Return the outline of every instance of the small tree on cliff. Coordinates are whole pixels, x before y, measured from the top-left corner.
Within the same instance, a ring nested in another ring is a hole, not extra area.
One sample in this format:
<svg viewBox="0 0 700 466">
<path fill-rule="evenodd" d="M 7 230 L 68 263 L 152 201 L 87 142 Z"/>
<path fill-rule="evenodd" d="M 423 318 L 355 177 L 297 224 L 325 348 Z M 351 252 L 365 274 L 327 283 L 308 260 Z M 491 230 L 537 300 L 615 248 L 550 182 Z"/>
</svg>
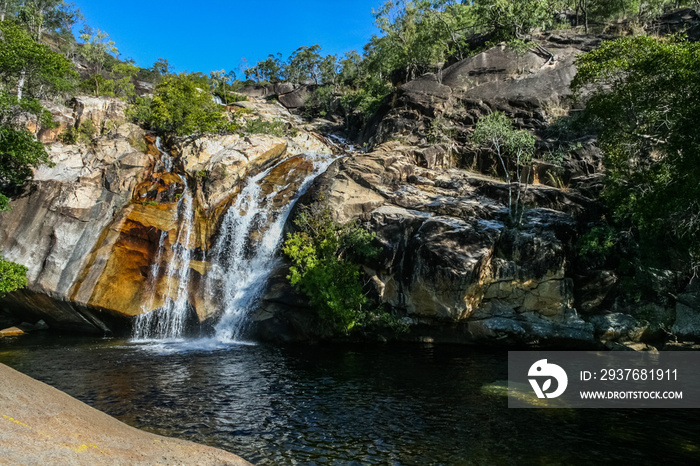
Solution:
<svg viewBox="0 0 700 466">
<path fill-rule="evenodd" d="M 508 194 L 509 216 L 511 222 L 517 225 L 521 224 L 524 211 L 523 196 L 527 191 L 530 183 L 531 167 L 535 146 L 535 137 L 526 130 L 518 130 L 514 128 L 511 120 L 504 113 L 497 112 L 480 119 L 472 136 L 472 141 L 479 146 L 494 150 L 508 184 Z M 513 177 L 515 181 L 515 197 L 513 191 Z"/>
<path fill-rule="evenodd" d="M 118 51 L 113 41 L 108 40 L 108 34 L 88 27 L 85 27 L 81 32 L 80 38 L 85 41 L 80 52 L 83 57 L 86 61 L 90 74 L 90 79 L 94 84 L 95 96 L 100 97 L 100 86 L 105 80 L 102 74 L 104 69 L 105 64 L 110 54 L 117 55 Z"/>
</svg>

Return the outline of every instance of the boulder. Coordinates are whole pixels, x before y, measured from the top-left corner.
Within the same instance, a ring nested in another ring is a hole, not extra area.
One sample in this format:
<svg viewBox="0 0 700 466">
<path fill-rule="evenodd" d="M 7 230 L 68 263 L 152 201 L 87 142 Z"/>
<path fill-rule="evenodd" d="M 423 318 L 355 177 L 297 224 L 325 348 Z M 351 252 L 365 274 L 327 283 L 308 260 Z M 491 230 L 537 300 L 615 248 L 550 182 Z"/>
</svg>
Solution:
<svg viewBox="0 0 700 466">
<path fill-rule="evenodd" d="M 333 214 L 338 222 L 359 221 L 376 234 L 381 248 L 380 257 L 364 265 L 368 292 L 394 313 L 409 320 L 411 329 L 404 339 L 463 342 L 497 342 L 505 339 L 513 343 L 568 341 L 577 344 L 594 345 L 593 326 L 580 318 L 574 309 L 573 285 L 567 260 L 577 229 L 575 215 L 584 210 L 573 198 L 564 202 L 561 191 L 549 187 L 531 186 L 530 206 L 519 228 L 508 227 L 507 191 L 502 182 L 474 173 L 416 166 L 415 148 L 389 142 L 366 154 L 356 154 L 337 161 L 315 181 L 300 202 L 300 206 L 321 202 L 332 207 Z M 310 329 L 298 330 L 298 323 L 307 321 L 310 311 L 300 303 L 287 307 L 279 296 L 294 296 L 288 285 L 278 282 L 264 299 L 264 317 L 257 318 L 255 327 L 260 335 L 283 334 L 285 339 L 309 338 Z"/>
<path fill-rule="evenodd" d="M 112 122 L 113 126 L 117 126 L 125 121 L 125 113 L 127 106 L 126 102 L 118 98 L 98 97 L 78 96 L 71 102 L 74 112 L 76 123 L 74 124 L 78 127 L 85 122 L 89 121 L 101 132 L 105 130 L 105 126 L 107 122 Z"/>
<path fill-rule="evenodd" d="M 280 103 L 288 109 L 296 109 L 304 106 L 313 91 L 317 86 L 313 85 L 306 85 L 298 88 L 288 93 L 279 95 L 278 99 Z"/>
<path fill-rule="evenodd" d="M 681 336 L 695 339 L 700 338 L 700 293 L 694 292 L 692 293 L 685 293 L 678 296 L 676 307 L 676 318 L 671 330 L 675 334 Z"/>
<path fill-rule="evenodd" d="M 79 401 L 56 389 L 20 373 L 4 365 L 0 365 L 0 403 L 3 413 L 0 432 L 0 449 L 3 453 L 3 460 L 13 464 L 54 464 L 77 465 L 112 464 L 116 465 L 139 464 L 221 465 L 242 466 L 251 464 L 236 455 L 210 447 L 182 440 L 155 435 L 129 426 Z"/>
<path fill-rule="evenodd" d="M 18 327 L 12 327 L 1 330 L 0 331 L 0 338 L 5 337 L 24 335 L 26 332 L 20 328 Z"/>
</svg>

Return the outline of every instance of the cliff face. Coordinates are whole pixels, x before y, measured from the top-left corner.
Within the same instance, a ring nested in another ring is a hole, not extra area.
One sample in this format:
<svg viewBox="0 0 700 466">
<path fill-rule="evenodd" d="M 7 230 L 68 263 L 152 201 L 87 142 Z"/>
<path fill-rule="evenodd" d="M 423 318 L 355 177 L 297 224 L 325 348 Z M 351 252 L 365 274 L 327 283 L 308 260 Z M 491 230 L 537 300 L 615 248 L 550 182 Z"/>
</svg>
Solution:
<svg viewBox="0 0 700 466">
<path fill-rule="evenodd" d="M 39 136 L 45 141 L 54 167 L 41 167 L 22 196 L 12 201 L 12 211 L 0 214 L 0 248 L 7 259 L 26 265 L 29 269 L 27 289 L 7 296 L 0 305 L 14 312 L 21 312 L 23 320 L 44 319 L 51 327 L 84 332 L 117 332 L 129 329 L 133 317 L 158 308 L 177 293 L 176 277 L 164 274 L 149 282 L 152 268 L 165 269 L 183 249 L 189 251 L 189 306 L 200 322 L 213 318 L 220 308 L 204 291 L 201 281 L 210 265 L 206 258 L 225 212 L 249 177 L 274 165 L 278 165 L 265 180 L 269 193 L 288 185 L 291 191 L 312 168 L 299 154 L 310 152 L 332 152 L 318 137 L 302 130 L 289 139 L 265 135 L 221 136 L 166 141 L 170 156 L 156 146 L 156 139 L 124 119 L 125 105 L 117 99 L 77 98 L 72 109 L 53 107 L 54 112 L 64 127 L 78 126 L 89 119 L 100 132 L 89 144 L 66 145 L 56 141 L 58 132 Z M 275 105 L 261 104 L 256 116 L 292 119 L 287 111 Z M 181 232 L 187 215 L 191 234 L 184 236 Z M 280 194 L 269 202 L 280 202 L 289 192 Z M 190 204 L 182 205 L 185 194 L 191 197 Z"/>
<path fill-rule="evenodd" d="M 507 185 L 489 177 L 457 169 L 427 169 L 416 166 L 412 148 L 389 142 L 369 154 L 352 156 L 338 161 L 316 181 L 302 201 L 306 203 L 325 202 L 333 206 L 338 221 L 358 220 L 377 235 L 382 247 L 381 257 L 374 263 L 365 265 L 368 292 L 399 315 L 404 315 L 411 328 L 408 338 L 429 340 L 467 342 L 483 341 L 521 343 L 565 341 L 590 344 L 593 340 L 593 326 L 582 319 L 574 308 L 574 289 L 569 262 L 577 229 L 577 215 L 593 205 L 589 199 L 545 186 L 532 187 L 527 201 L 533 207 L 526 212 L 522 228 L 507 227 Z M 297 301 L 290 289 L 283 293 L 284 283 L 280 281 L 273 286 L 255 316 L 259 334 L 265 338 L 308 336 L 310 322 L 302 317 L 307 311 Z"/>
<path fill-rule="evenodd" d="M 591 135 L 551 131 L 557 118 L 576 111 L 581 104 L 569 92 L 576 55 L 599 45 L 601 38 L 548 35 L 531 44 L 531 49 L 519 54 L 502 44 L 451 66 L 438 75 L 427 75 L 404 85 L 369 127 L 372 151 L 352 154 L 333 163 L 300 200 L 302 204 L 327 203 L 339 222 L 357 221 L 376 234 L 383 252 L 375 262 L 364 264 L 367 294 L 405 320 L 410 330 L 403 337 L 410 340 L 489 343 L 594 345 L 603 341 L 654 342 L 669 328 L 681 335 L 700 335 L 696 292 L 690 291 L 666 306 L 648 304 L 636 314 L 617 304 L 613 292 L 619 280 L 614 270 L 587 269 L 577 262 L 576 241 L 602 213 L 596 199 L 601 189 L 602 157 Z M 52 107 L 62 128 L 75 127 L 89 119 L 100 132 L 89 144 L 65 145 L 57 141 L 58 131 L 41 134 L 56 166 L 40 168 L 23 195 L 13 200 L 11 212 L 0 213 L 0 249 L 7 259 L 29 266 L 29 288 L 6 297 L 0 306 L 21 313 L 23 320 L 44 319 L 54 328 L 92 332 L 127 331 L 136 317 L 178 302 L 186 308 L 188 324 L 215 324 L 233 296 L 222 291 L 233 254 L 252 264 L 250 251 L 280 217 L 280 210 L 316 168 L 304 153 L 330 153 L 333 149 L 323 137 L 305 129 L 283 106 L 258 100 L 236 104 L 247 109 L 239 117 L 283 120 L 294 136 L 247 135 L 211 136 L 160 141 L 124 120 L 124 105 L 117 99 L 78 98 L 72 108 Z M 522 196 L 526 209 L 521 225 L 508 222 L 508 188 L 499 175 L 500 167 L 491 153 L 473 148 L 469 138 L 478 119 L 496 110 L 506 113 L 518 127 L 530 130 L 538 138 L 533 183 Z M 272 273 L 259 306 L 249 310 L 256 338 L 292 341 L 320 339 L 328 336 L 305 298 L 294 291 L 287 282 L 288 264 L 280 263 Z M 243 199 L 248 181 L 262 174 L 255 188 L 261 215 L 251 215 L 251 205 Z M 245 239 L 224 223 L 229 210 L 251 226 Z M 227 235 L 237 243 L 237 253 L 216 246 Z M 568 155 L 557 164 L 544 156 L 565 147 Z M 265 91 L 291 95 L 300 90 L 283 87 Z M 658 284 L 673 277 L 660 271 Z"/>
<path fill-rule="evenodd" d="M 429 74 L 403 85 L 367 130 L 373 151 L 339 160 L 317 181 L 302 200 L 304 204 L 328 203 L 340 222 L 355 220 L 377 234 L 384 250 L 379 261 L 365 265 L 367 292 L 409 324 L 410 331 L 402 337 L 411 340 L 505 344 L 571 344 L 577 347 L 596 345 L 603 341 L 649 342 L 664 332 L 659 323 L 668 317 L 643 322 L 611 304 L 608 295 L 618 279 L 612 270 L 583 270 L 577 262 L 576 242 L 589 223 L 600 217 L 601 207 L 596 201 L 602 180 L 602 156 L 591 134 L 555 134 L 550 130 L 556 118 L 576 111 L 585 100 L 576 100 L 568 87 L 576 73 L 575 56 L 600 45 L 601 37 L 545 35 L 530 44 L 530 50 L 519 53 L 502 44 L 444 69 L 440 75 Z M 521 226 L 508 223 L 508 188 L 499 175 L 500 166 L 489 151 L 478 150 L 470 144 L 470 136 L 478 119 L 497 110 L 507 114 L 517 127 L 530 130 L 538 138 L 533 184 L 524 195 L 526 210 Z M 280 279 L 274 282 L 254 318 L 260 338 L 306 339 L 315 332 L 303 300 Z M 568 155 L 558 164 L 544 157 L 565 145 Z M 672 315 L 673 309 L 652 309 L 653 313 Z"/>
</svg>

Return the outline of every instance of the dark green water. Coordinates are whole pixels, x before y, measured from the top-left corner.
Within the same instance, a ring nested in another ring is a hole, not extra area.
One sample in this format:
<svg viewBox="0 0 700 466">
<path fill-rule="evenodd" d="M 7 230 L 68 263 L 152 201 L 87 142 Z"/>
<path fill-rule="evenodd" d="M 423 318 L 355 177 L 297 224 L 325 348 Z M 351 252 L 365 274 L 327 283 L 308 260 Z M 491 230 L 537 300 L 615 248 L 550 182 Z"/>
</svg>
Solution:
<svg viewBox="0 0 700 466">
<path fill-rule="evenodd" d="M 700 462 L 700 410 L 508 410 L 506 398 L 483 387 L 507 377 L 507 353 L 455 346 L 304 346 L 292 347 L 229 345 L 205 341 L 183 344 L 136 344 L 121 340 L 31 336 L 0 340 L 0 362 L 54 386 L 127 423 L 155 433 L 188 439 L 229 450 L 255 463 L 268 465 L 303 464 L 460 465 L 483 464 L 695 464 Z"/>
</svg>

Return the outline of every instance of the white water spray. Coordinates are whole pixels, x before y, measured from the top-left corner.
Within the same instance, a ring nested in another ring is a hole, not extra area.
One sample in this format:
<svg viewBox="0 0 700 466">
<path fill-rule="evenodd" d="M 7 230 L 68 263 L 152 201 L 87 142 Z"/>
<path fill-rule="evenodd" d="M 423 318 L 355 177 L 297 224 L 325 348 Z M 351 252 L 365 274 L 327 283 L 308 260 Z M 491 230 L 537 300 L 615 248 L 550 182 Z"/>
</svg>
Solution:
<svg viewBox="0 0 700 466">
<path fill-rule="evenodd" d="M 284 225 L 298 197 L 302 195 L 314 179 L 328 168 L 334 157 L 327 155 L 311 155 L 315 168 L 303 181 L 292 199 L 278 208 L 274 208 L 271 201 L 288 186 L 279 187 L 277 191 L 264 196 L 260 185 L 275 167 L 269 169 L 250 179 L 239 195 L 236 202 L 228 211 L 223 221 L 220 234 L 212 252 L 212 268 L 207 278 L 207 291 L 213 293 L 217 293 L 223 308 L 223 314 L 216 328 L 216 338 L 221 341 L 230 342 L 240 342 L 245 336 L 249 312 L 253 310 L 265 288 L 267 280 L 277 264 L 276 252 L 283 238 Z"/>
</svg>

